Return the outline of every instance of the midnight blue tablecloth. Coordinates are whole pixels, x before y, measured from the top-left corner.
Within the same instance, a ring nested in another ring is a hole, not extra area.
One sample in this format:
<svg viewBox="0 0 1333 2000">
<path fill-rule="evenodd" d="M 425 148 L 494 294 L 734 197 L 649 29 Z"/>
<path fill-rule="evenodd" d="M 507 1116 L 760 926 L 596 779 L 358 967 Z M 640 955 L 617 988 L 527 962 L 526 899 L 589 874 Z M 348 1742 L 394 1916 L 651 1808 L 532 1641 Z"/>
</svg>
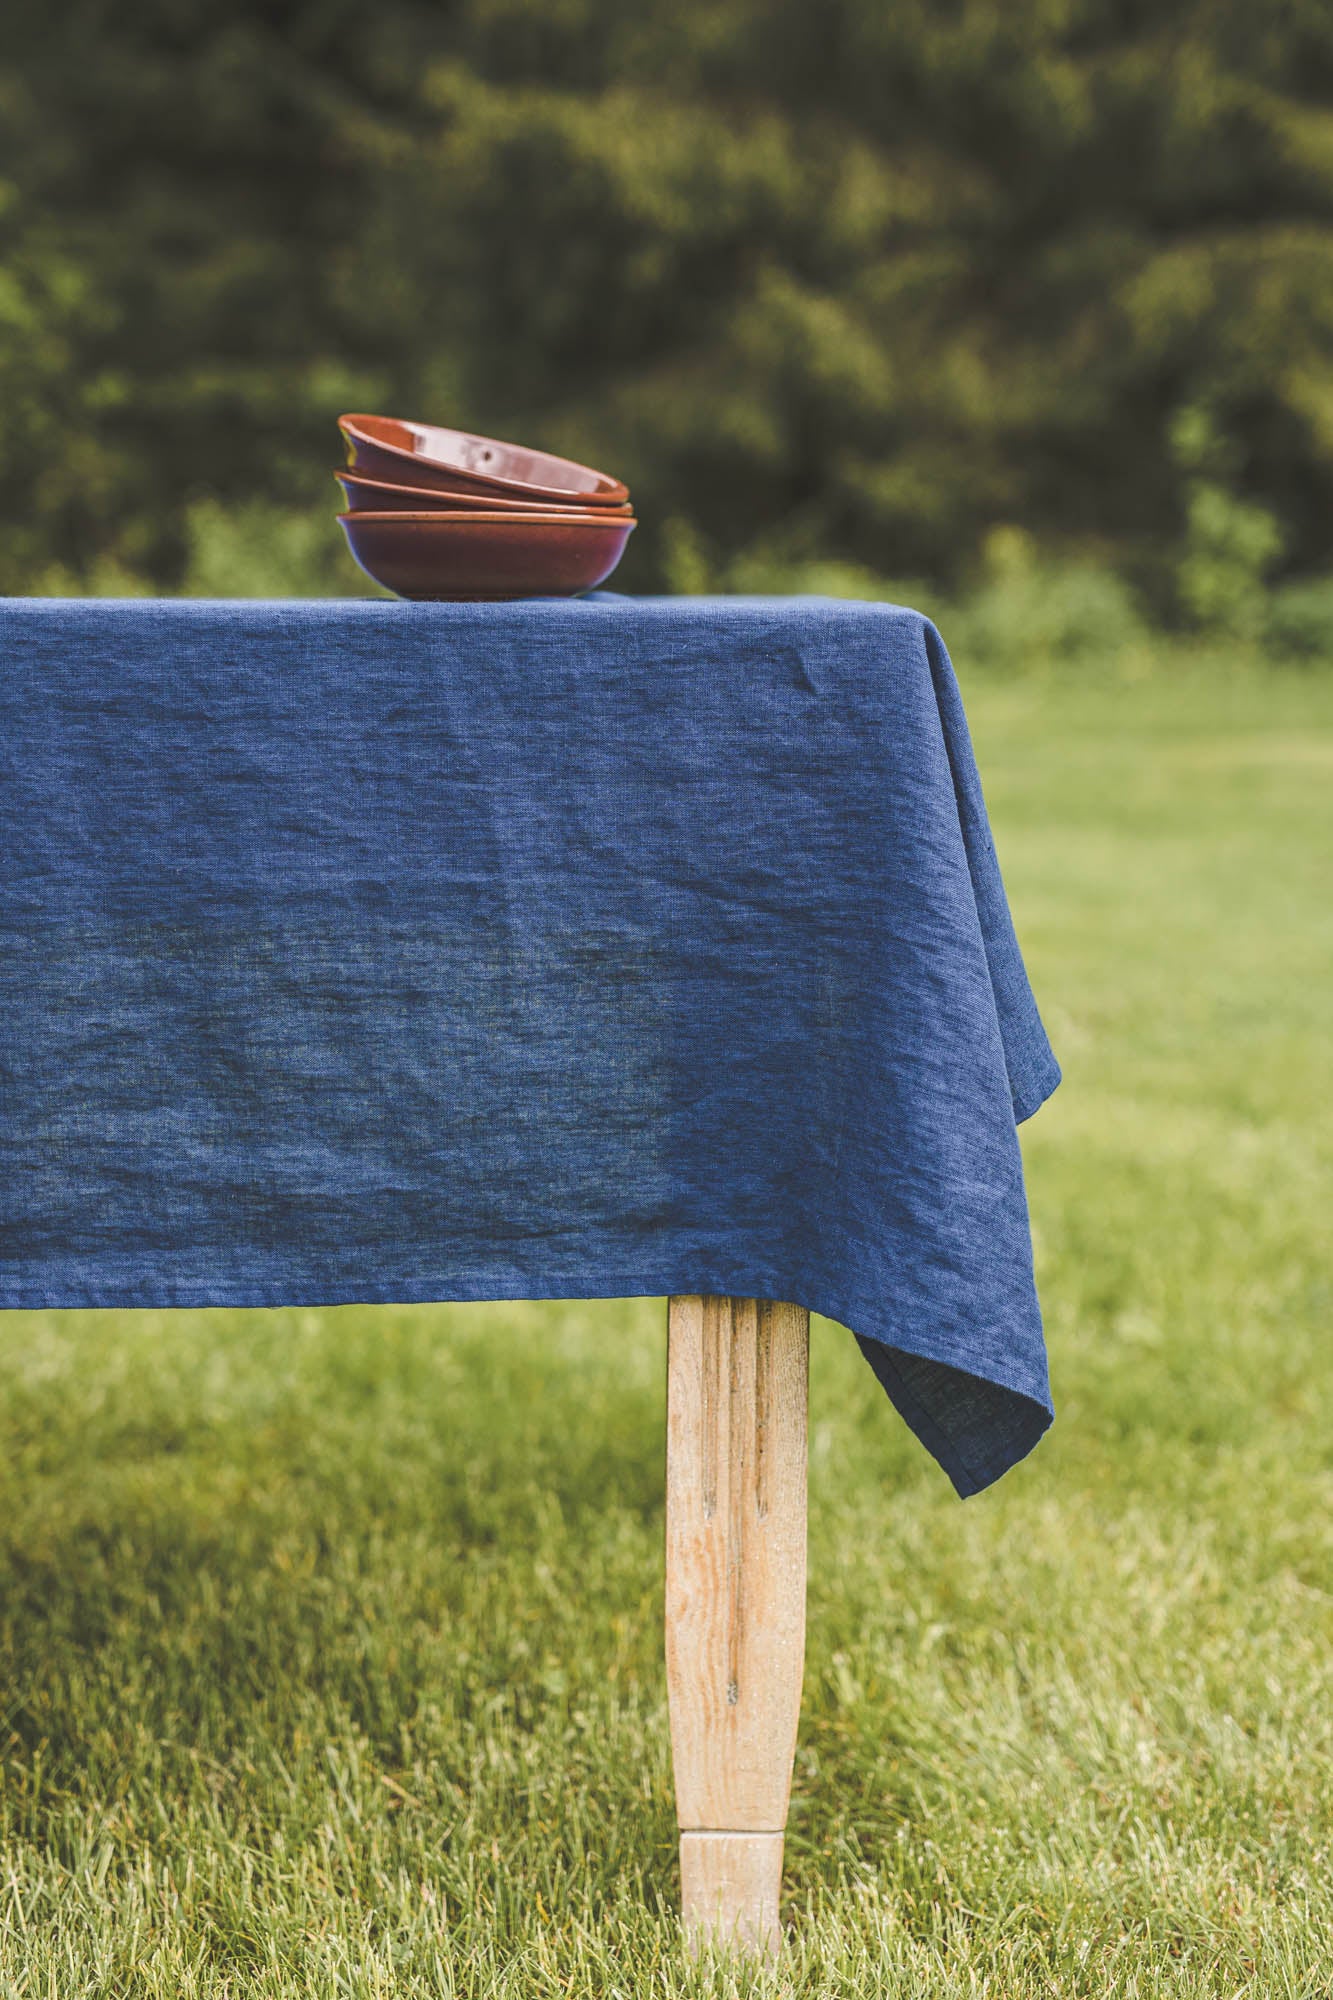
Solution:
<svg viewBox="0 0 1333 2000">
<path fill-rule="evenodd" d="M 887 1392 L 963 1494 L 982 1488 L 1030 1449 L 1051 1415 L 1016 1126 L 1059 1081 L 1013 934 L 955 680 L 935 628 L 907 609 L 826 600 L 634 600 L 604 597 L 506 604 L 14 601 L 0 609 L 0 1306 L 221 1305 L 719 1292 L 796 1300 L 853 1328 Z"/>
</svg>

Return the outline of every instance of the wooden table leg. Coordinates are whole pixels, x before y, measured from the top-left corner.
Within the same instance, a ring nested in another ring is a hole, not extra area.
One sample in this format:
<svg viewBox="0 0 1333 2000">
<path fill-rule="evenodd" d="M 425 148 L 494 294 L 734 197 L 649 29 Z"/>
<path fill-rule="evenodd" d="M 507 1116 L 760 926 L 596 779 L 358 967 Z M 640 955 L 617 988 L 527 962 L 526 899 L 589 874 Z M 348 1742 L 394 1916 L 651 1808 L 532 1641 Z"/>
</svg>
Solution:
<svg viewBox="0 0 1333 2000">
<path fill-rule="evenodd" d="M 805 1627 L 808 1312 L 790 1304 L 725 1297 L 679 1296 L 669 1300 L 666 1489 L 666 1660 L 681 1862 L 683 1918 L 692 1949 L 712 1937 L 772 1955 L 780 1942 L 778 1911 L 783 1845 L 801 1697 Z"/>
</svg>

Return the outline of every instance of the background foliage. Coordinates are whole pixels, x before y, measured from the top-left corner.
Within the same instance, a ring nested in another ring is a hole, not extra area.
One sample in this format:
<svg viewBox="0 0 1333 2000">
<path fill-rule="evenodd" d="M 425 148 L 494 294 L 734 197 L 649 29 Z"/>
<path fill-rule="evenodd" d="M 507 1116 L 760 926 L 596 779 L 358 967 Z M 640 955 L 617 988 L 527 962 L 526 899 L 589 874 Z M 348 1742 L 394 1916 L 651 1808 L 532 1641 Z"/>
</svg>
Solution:
<svg viewBox="0 0 1333 2000">
<path fill-rule="evenodd" d="M 765 587 L 913 579 L 919 592 L 985 588 L 1042 564 L 1102 575 L 1099 615 L 1128 616 L 1108 569 L 1151 615 L 1223 631 L 1262 621 L 1289 651 L 1317 651 L 1333 627 L 1333 594 L 1308 582 L 1328 565 L 1333 491 L 1333 16 L 1324 0 L 897 0 L 647 0 L 616 9 L 588 0 L 236 0 L 223 10 L 196 0 L 77 1 L 57 9 L 16 0 L 0 38 L 0 314 L 1 589 L 200 589 L 277 570 L 297 589 L 348 588 L 354 576 L 331 524 L 333 417 L 343 407 L 381 408 L 532 439 L 617 468 L 634 486 L 644 524 L 622 573 L 626 588 Z"/>
</svg>

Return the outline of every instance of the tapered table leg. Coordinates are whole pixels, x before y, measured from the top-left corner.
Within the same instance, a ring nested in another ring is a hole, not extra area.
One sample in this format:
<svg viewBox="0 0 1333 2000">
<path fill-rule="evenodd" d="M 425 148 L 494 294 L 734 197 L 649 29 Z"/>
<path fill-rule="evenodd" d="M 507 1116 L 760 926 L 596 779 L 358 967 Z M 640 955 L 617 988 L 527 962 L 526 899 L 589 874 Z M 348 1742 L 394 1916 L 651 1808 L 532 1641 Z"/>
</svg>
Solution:
<svg viewBox="0 0 1333 2000">
<path fill-rule="evenodd" d="M 801 1696 L 805 1628 L 808 1312 L 794 1305 L 740 1298 L 681 1296 L 669 1300 L 666 1492 L 666 1663 L 681 1859 L 683 1920 L 693 1949 L 710 1936 L 772 1955 L 780 1942 L 778 1912 L 783 1846 Z"/>
</svg>

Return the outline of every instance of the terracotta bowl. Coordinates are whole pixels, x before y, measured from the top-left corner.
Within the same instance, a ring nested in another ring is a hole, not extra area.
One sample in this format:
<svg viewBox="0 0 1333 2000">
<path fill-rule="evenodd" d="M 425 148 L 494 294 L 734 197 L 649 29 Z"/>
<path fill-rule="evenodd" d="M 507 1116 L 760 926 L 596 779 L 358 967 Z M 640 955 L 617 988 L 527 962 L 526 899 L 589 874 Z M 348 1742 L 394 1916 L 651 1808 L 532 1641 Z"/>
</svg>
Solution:
<svg viewBox="0 0 1333 2000">
<path fill-rule="evenodd" d="M 630 517 L 585 509 L 576 514 L 531 510 L 519 515 L 484 512 L 348 512 L 338 516 L 355 561 L 377 582 L 404 598 L 471 601 L 571 595 L 595 587 L 614 571 L 636 522 Z"/>
<path fill-rule="evenodd" d="M 343 414 L 339 419 L 351 467 L 366 477 L 392 483 L 495 494 L 539 505 L 545 501 L 599 508 L 623 504 L 630 497 L 624 484 L 599 471 L 550 454 L 474 434 L 423 424 L 365 414 Z"/>
<path fill-rule="evenodd" d="M 343 490 L 347 512 L 480 511 L 506 513 L 534 511 L 530 501 L 503 498 L 498 495 L 415 487 L 366 478 L 347 470 L 340 469 L 333 473 Z M 539 510 L 584 517 L 589 510 L 581 506 L 557 506 L 553 503 Z M 598 515 L 629 516 L 633 510 L 626 501 L 618 506 L 598 508 Z"/>
</svg>

